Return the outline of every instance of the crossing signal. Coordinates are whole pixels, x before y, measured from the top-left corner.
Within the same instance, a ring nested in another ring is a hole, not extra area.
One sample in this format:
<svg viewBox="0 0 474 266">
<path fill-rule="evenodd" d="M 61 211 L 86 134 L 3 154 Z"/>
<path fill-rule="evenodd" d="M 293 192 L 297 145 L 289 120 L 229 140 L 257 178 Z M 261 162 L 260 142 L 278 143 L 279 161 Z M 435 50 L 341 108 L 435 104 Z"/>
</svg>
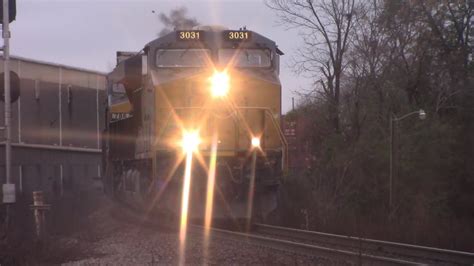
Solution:
<svg viewBox="0 0 474 266">
<path fill-rule="evenodd" d="M 16 0 L 8 0 L 9 2 L 9 21 L 10 23 L 16 19 Z M 0 0 L 0 24 L 3 24 L 3 1 L 7 1 L 5 0 Z"/>
<path fill-rule="evenodd" d="M 13 71 L 10 71 L 10 102 L 12 103 L 17 101 L 20 96 L 20 79 L 17 73 Z M 4 88 L 5 80 L 4 82 L 5 76 L 3 71 L 1 74 L 0 72 L 0 101 L 4 102 Z"/>
</svg>

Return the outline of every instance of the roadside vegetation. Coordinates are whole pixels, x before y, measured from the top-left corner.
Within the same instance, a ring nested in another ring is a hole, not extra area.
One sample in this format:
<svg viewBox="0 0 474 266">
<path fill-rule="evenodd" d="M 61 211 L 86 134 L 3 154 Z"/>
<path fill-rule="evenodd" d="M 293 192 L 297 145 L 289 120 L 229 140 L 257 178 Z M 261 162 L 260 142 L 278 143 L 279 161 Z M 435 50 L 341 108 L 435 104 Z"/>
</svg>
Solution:
<svg viewBox="0 0 474 266">
<path fill-rule="evenodd" d="M 282 27 L 293 28 L 299 31 L 304 44 L 293 56 L 293 66 L 296 73 L 313 78 L 313 86 L 303 93 L 298 107 L 287 115 L 288 120 L 310 122 L 298 137 L 310 147 L 311 167 L 292 172 L 284 181 L 280 213 L 283 224 L 316 230 L 473 251 L 474 227 L 474 103 L 474 64 L 473 59 L 474 33 L 473 2 L 466 0 L 425 1 L 381 0 L 367 1 L 345 0 L 297 1 L 268 0 L 267 5 L 280 15 Z M 428 114 L 425 120 L 419 120 L 416 114 L 394 123 L 393 140 L 393 202 L 389 205 L 390 117 L 399 117 L 422 108 Z"/>
</svg>

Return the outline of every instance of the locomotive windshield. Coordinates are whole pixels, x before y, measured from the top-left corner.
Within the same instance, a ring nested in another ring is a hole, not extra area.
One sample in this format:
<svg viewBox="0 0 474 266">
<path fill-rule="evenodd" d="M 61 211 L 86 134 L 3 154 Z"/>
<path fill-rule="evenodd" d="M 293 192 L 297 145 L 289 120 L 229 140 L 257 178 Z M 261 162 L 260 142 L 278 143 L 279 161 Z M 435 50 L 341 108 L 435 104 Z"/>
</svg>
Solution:
<svg viewBox="0 0 474 266">
<path fill-rule="evenodd" d="M 158 49 L 156 55 L 156 66 L 161 68 L 174 67 L 204 67 L 209 64 L 210 52 L 206 49 Z"/>
<path fill-rule="evenodd" d="M 220 64 L 224 65 L 228 65 L 230 63 L 235 67 L 271 67 L 271 54 L 270 50 L 266 49 L 238 49 L 240 50 L 232 49 L 220 49 L 218 53 L 219 59 Z"/>
<path fill-rule="evenodd" d="M 111 105 L 120 104 L 118 103 L 128 102 L 128 97 L 127 97 L 125 88 L 123 84 L 121 83 L 114 83 L 112 86 L 112 87 L 109 99 L 109 104 Z"/>
</svg>

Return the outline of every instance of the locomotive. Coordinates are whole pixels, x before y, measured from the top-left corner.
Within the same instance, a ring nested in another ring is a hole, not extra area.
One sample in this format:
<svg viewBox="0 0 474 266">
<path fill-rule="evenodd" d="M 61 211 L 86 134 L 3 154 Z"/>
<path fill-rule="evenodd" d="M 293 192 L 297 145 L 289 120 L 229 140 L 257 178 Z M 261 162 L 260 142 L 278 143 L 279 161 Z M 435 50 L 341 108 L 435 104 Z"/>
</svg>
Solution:
<svg viewBox="0 0 474 266">
<path fill-rule="evenodd" d="M 138 208 L 178 216 L 183 199 L 186 165 L 184 157 L 190 152 L 194 154 L 189 164 L 189 203 L 188 218 L 204 219 L 207 196 L 210 189 L 214 193 L 212 219 L 238 219 L 265 218 L 276 208 L 279 183 L 286 168 L 287 144 L 280 127 L 281 113 L 281 84 L 279 78 L 279 57 L 283 54 L 273 41 L 256 32 L 245 29 L 231 30 L 218 26 L 201 26 L 188 30 L 177 30 L 151 41 L 138 53 L 117 52 L 117 65 L 107 77 L 107 91 L 106 126 L 103 139 L 104 181 L 106 192 Z M 209 185 L 211 171 L 214 175 L 211 189 Z"/>
</svg>

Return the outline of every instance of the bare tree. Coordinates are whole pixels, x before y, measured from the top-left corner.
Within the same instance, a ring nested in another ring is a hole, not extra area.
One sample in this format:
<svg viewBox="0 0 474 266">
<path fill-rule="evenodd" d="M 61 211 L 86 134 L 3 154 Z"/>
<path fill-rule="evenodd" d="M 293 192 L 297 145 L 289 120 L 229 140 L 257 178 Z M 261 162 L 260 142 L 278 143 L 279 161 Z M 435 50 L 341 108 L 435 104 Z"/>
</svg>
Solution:
<svg viewBox="0 0 474 266">
<path fill-rule="evenodd" d="M 159 36 L 165 35 L 174 30 L 178 30 L 191 29 L 200 24 L 195 18 L 191 18 L 187 16 L 187 10 L 184 6 L 170 11 L 169 15 L 162 13 L 159 14 L 159 18 L 160 22 L 164 24 L 164 29 L 160 30 Z"/>
<path fill-rule="evenodd" d="M 291 184 L 281 189 L 288 191 L 288 211 L 305 209 L 305 216 L 297 219 L 319 230 L 345 230 L 353 226 L 351 234 L 379 234 L 377 228 L 384 228 L 379 236 L 400 239 L 431 242 L 435 245 L 451 246 L 451 235 L 460 235 L 456 241 L 471 244 L 474 232 L 465 230 L 473 223 L 474 199 L 474 169 L 470 163 L 474 157 L 474 108 L 474 56 L 474 2 L 470 0 L 340 0 L 268 0 L 267 4 L 279 13 L 285 26 L 300 29 L 304 43 L 295 58 L 296 70 L 315 78 L 315 90 L 291 114 L 298 121 L 310 121 L 298 138 L 310 139 L 311 168 L 297 173 Z M 394 208 L 387 212 L 389 179 L 388 162 L 390 115 L 401 116 L 422 108 L 429 114 L 426 120 L 418 121 L 414 116 L 396 124 L 397 131 L 392 137 L 397 140 L 395 162 Z M 436 241 L 424 236 L 435 227 L 450 229 L 436 231 Z M 336 108 L 340 134 L 334 134 L 333 116 Z"/>
<path fill-rule="evenodd" d="M 431 34 L 430 36 L 431 44 L 437 48 L 441 59 L 438 64 L 447 66 L 445 73 L 450 81 L 443 87 L 437 88 L 436 107 L 436 113 L 443 109 L 459 108 L 458 104 L 464 100 L 467 94 L 473 95 L 472 87 L 469 84 L 469 71 L 472 61 L 472 54 L 474 46 L 474 42 L 472 26 L 474 25 L 474 2 L 467 0 L 453 0 L 440 2 L 432 0 L 416 2 L 415 8 L 419 9 L 423 15 L 423 19 Z"/>
<path fill-rule="evenodd" d="M 293 1 L 281 0 L 268 0 L 267 5 L 278 13 L 282 22 L 290 28 L 298 28 L 304 41 L 304 45 L 298 51 L 295 61 L 295 68 L 297 72 L 311 75 L 314 79 L 316 93 L 322 94 L 329 104 L 329 113 L 335 132 L 340 132 L 340 121 L 339 116 L 340 109 L 341 81 L 345 64 L 345 55 L 348 50 L 352 30 L 354 23 L 356 4 L 356 0 L 297 0 Z"/>
</svg>

